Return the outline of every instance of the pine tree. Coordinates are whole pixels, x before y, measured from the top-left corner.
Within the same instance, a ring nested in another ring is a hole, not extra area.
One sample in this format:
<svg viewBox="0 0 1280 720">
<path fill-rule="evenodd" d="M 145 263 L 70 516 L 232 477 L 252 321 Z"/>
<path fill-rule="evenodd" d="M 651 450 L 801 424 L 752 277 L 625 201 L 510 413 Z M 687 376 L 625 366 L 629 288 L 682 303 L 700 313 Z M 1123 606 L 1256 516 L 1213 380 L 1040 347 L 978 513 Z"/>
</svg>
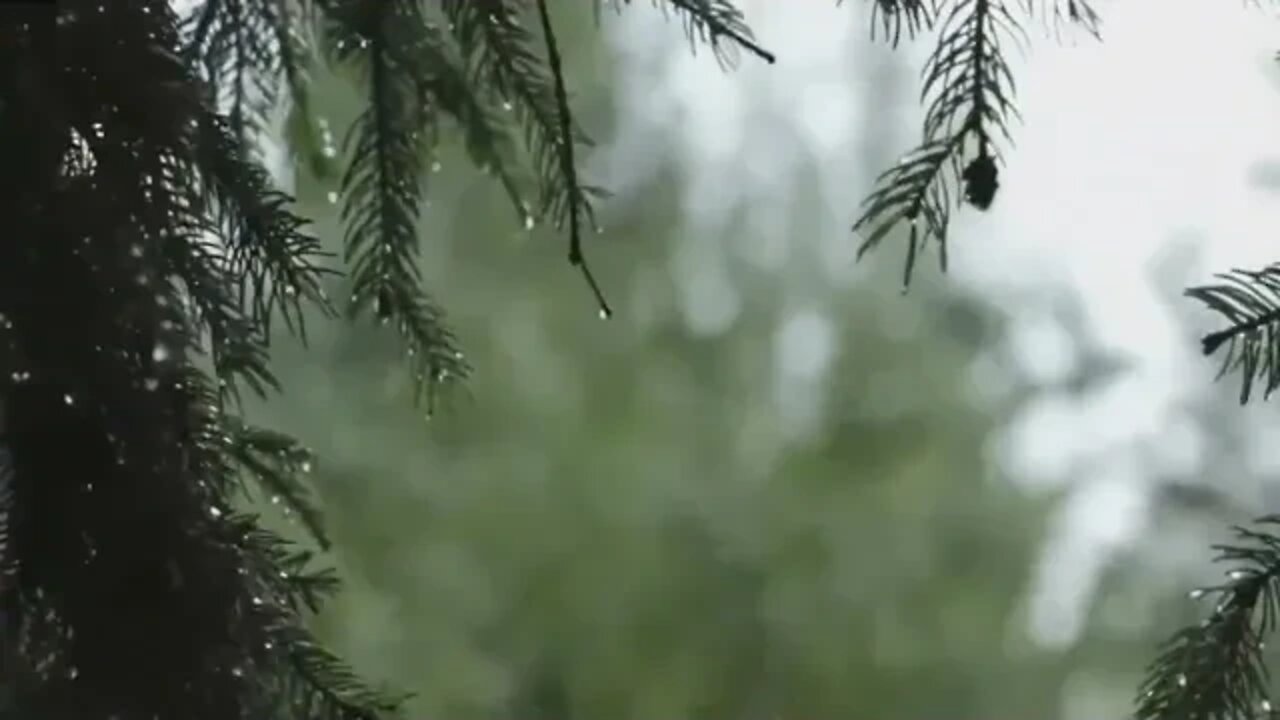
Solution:
<svg viewBox="0 0 1280 720">
<path fill-rule="evenodd" d="M 308 634 L 306 620 L 336 583 L 306 548 L 286 542 L 236 507 L 245 494 L 262 493 L 290 506 L 323 549 L 328 543 L 304 482 L 311 456 L 291 438 L 246 422 L 240 400 L 279 389 L 267 363 L 273 320 L 305 341 L 304 310 L 378 321 L 401 336 L 420 401 L 430 408 L 441 388 L 466 377 L 468 367 L 416 264 L 425 168 L 445 133 L 459 134 L 475 163 L 501 182 L 525 223 L 549 222 L 565 231 L 569 255 L 606 318 L 612 311 L 583 248 L 603 191 L 581 176 L 578 157 L 591 140 L 575 119 L 549 0 L 202 0 L 182 19 L 167 0 L 6 3 L 0 11 L 0 187 L 7 232 L 0 248 L 0 674 L 3 713 L 20 718 L 375 718 L 395 713 L 397 697 L 370 688 Z M 990 208 L 1017 109 L 1006 48 L 1029 41 L 1028 22 L 1098 34 L 1100 19 L 1084 0 L 872 0 L 872 34 L 895 44 L 929 30 L 939 34 L 922 79 L 926 110 L 921 145 L 881 176 L 853 228 L 863 236 L 860 254 L 897 235 L 908 242 L 904 282 L 932 241 L 945 268 L 948 218 L 963 203 Z M 1268 712 L 1260 638 L 1271 629 L 1280 592 L 1280 537 L 1265 531 L 1267 520 L 1222 553 L 1234 566 L 1209 620 L 1178 635 L 1152 666 L 1136 710 L 1140 719 L 1251 717 Z M 328 258 L 265 170 L 255 144 L 278 106 L 290 108 L 287 144 L 300 158 L 321 167 L 337 154 L 308 108 L 309 78 L 322 71 L 351 75 L 367 100 L 342 145 L 340 186 L 344 258 Z M 1223 316 L 1227 326 L 1203 339 L 1207 355 L 1225 348 L 1225 368 L 1242 374 L 1242 403 L 1259 383 L 1267 394 L 1280 387 L 1280 264 L 1256 272 L 1237 271 L 1187 293 Z M 728 65 L 743 53 L 772 63 L 728 0 L 655 0 Z M 324 292 L 338 272 L 346 277 L 340 302 Z M 611 0 L 620 14 L 631 0 Z"/>
</svg>

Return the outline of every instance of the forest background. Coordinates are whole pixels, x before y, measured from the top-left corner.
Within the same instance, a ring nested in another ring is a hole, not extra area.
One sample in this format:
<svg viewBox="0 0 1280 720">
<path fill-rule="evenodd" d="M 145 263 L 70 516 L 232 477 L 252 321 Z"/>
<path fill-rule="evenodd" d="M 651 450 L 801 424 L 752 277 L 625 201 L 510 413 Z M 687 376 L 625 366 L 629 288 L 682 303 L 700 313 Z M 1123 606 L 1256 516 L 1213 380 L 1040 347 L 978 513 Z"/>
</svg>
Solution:
<svg viewBox="0 0 1280 720">
<path fill-rule="evenodd" d="M 1102 4 L 1106 42 L 1039 43 L 1018 68 L 1024 119 L 994 208 L 957 217 L 949 274 L 919 273 L 908 295 L 899 293 L 901 257 L 888 248 L 855 265 L 849 223 L 876 173 L 917 139 L 920 47 L 892 49 L 868 39 L 865 7 L 756 0 L 740 3 L 762 43 L 781 57 L 774 67 L 745 60 L 727 74 L 706 51 L 690 57 L 679 24 L 640 2 L 622 18 L 562 12 L 566 64 L 582 120 L 599 142 L 585 161 L 590 180 L 614 190 L 589 250 L 618 315 L 603 323 L 549 228 L 523 226 L 498 185 L 471 168 L 460 147 L 447 147 L 431 177 L 422 227 L 426 286 L 446 307 L 476 375 L 428 419 L 413 411 L 397 342 L 378 328 L 314 322 L 310 352 L 281 336 L 274 359 L 287 391 L 249 414 L 306 441 L 320 457 L 313 470 L 345 588 L 319 619 L 322 635 L 365 676 L 414 693 L 408 716 L 470 719 L 1036 718 L 1124 718 L 1157 642 L 1202 611 L 1186 592 L 1216 577 L 1207 550 L 1234 523 L 1276 508 L 1280 427 L 1267 403 L 1238 408 L 1233 387 L 1211 383 L 1216 364 L 1198 355 L 1198 333 L 1211 325 L 1180 292 L 1226 266 L 1256 267 L 1272 260 L 1270 229 L 1280 225 L 1273 128 L 1280 106 L 1273 23 L 1255 9 L 1228 10 L 1195 0 L 1161 0 L 1162 32 L 1152 33 L 1145 14 L 1156 0 Z M 279 155 L 273 162 L 331 248 L 338 248 L 334 177 Z M 338 139 L 360 106 L 353 90 L 334 79 L 316 89 L 316 106 Z M 1189 81 L 1211 96 L 1189 106 L 1181 94 Z"/>
</svg>

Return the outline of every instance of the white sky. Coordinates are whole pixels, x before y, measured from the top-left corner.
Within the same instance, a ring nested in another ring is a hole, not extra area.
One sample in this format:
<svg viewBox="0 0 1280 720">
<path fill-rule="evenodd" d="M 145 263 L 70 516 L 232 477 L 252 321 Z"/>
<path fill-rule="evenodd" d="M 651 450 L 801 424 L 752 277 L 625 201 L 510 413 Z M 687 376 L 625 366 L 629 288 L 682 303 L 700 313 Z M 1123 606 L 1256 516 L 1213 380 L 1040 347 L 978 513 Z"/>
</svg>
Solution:
<svg viewBox="0 0 1280 720">
<path fill-rule="evenodd" d="M 1019 103 L 1024 117 L 992 212 L 961 212 L 953 234 L 949 280 L 1026 301 L 1016 316 L 1011 349 L 1031 371 L 1048 379 L 1068 373 L 1076 362 L 1070 342 L 1048 313 L 1047 291 L 1064 287 L 1082 299 L 1087 330 L 1102 346 L 1132 361 L 1132 370 L 1082 403 L 1051 395 L 1033 405 L 997 450 L 1012 479 L 1035 489 L 1071 486 L 1045 548 L 1040 576 L 1030 595 L 1030 632 L 1043 643 L 1063 647 L 1076 639 L 1101 570 L 1114 550 L 1134 541 L 1146 524 L 1152 471 L 1189 471 L 1199 459 L 1199 438 L 1184 407 L 1193 398 L 1236 388 L 1208 385 L 1206 362 L 1176 323 L 1165 300 L 1179 291 L 1175 279 L 1155 279 L 1150 264 L 1188 229 L 1209 240 L 1193 263 L 1193 283 L 1215 272 L 1280 260 L 1280 198 L 1249 186 L 1250 167 L 1280 153 L 1280 69 L 1270 59 L 1280 47 L 1280 26 L 1270 14 L 1227 0 L 1098 0 L 1105 41 L 1038 42 L 1018 73 Z M 666 152 L 682 160 L 689 184 L 691 222 L 673 269 L 682 282 L 684 312 L 692 329 L 714 334 L 730 326 L 742 305 L 725 267 L 729 255 L 781 270 L 803 243 L 826 259 L 832 282 L 855 276 L 849 262 L 857 241 L 847 231 L 868 176 L 848 160 L 871 113 L 903 112 L 893 105 L 862 109 L 859 70 L 867 64 L 857 48 L 867 36 L 865 4 L 812 0 L 739 0 L 760 40 L 781 59 L 772 67 L 746 57 L 736 73 L 722 74 L 707 54 L 691 59 L 679 27 L 638 3 L 609 26 L 622 62 L 623 116 L 618 143 L 601 170 L 608 185 L 623 192 L 650 173 Z M 800 319 L 780 327 L 778 397 L 820 402 L 811 385 L 831 347 L 819 289 L 798 287 L 792 299 Z M 828 211 L 814 237 L 796 237 L 788 223 L 789 183 L 808 153 L 819 158 Z M 745 203 L 753 232 L 725 242 L 718 232 Z M 803 428 L 815 412 L 779 404 Z M 808 358 L 794 358 L 799 337 L 815 337 Z"/>
</svg>

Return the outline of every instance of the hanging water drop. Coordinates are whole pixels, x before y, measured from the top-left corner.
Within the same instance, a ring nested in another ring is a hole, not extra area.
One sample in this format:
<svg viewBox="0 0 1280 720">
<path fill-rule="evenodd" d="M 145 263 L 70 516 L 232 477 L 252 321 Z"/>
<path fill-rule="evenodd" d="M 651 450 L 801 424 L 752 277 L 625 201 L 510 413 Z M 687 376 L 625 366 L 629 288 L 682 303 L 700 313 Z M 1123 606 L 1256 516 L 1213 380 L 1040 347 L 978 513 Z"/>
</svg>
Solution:
<svg viewBox="0 0 1280 720">
<path fill-rule="evenodd" d="M 1263 699 L 1260 704 L 1261 710 L 1265 713 L 1270 713 L 1272 710 L 1272 706 L 1271 702 L 1267 699 Z"/>
<path fill-rule="evenodd" d="M 301 472 L 306 473 L 310 473 L 312 470 L 312 464 L 310 460 L 305 460 L 301 463 L 300 468 Z"/>
<path fill-rule="evenodd" d="M 210 516 L 216 519 L 222 517 L 223 513 L 221 509 L 220 509 L 215 506 L 210 506 L 208 510 Z"/>
<path fill-rule="evenodd" d="M 1191 590 L 1188 594 L 1188 597 L 1193 600 L 1196 600 L 1201 598 L 1205 595 L 1206 591 L 1201 588 Z"/>
<path fill-rule="evenodd" d="M 158 363 L 164 362 L 170 358 L 170 351 L 168 347 L 162 343 L 159 343 L 154 346 L 152 353 L 152 360 Z"/>
<path fill-rule="evenodd" d="M 1179 673 L 1176 679 L 1178 686 L 1185 688 L 1188 683 L 1186 676 L 1183 674 Z"/>
<path fill-rule="evenodd" d="M 502 109 L 509 112 L 513 110 L 514 106 L 510 101 L 504 101 L 502 104 Z"/>
<path fill-rule="evenodd" d="M 159 380 L 153 377 L 149 377 L 144 380 L 144 386 L 146 390 L 151 391 L 156 391 L 159 387 Z"/>
<path fill-rule="evenodd" d="M 523 223 L 525 231 L 531 231 L 535 227 L 536 221 L 532 214 L 525 214 Z"/>
<path fill-rule="evenodd" d="M 608 320 L 611 315 L 610 311 L 606 308 L 600 308 L 598 315 L 599 319 L 604 320 Z"/>
<path fill-rule="evenodd" d="M 433 160 L 433 161 L 430 167 L 431 172 L 436 173 L 440 172 L 442 165 L 439 160 Z"/>
<path fill-rule="evenodd" d="M 329 204 L 336 204 L 338 201 L 338 193 L 335 191 L 329 191 L 326 196 Z"/>
<path fill-rule="evenodd" d="M 1228 575 L 1229 578 L 1233 580 L 1239 580 L 1244 578 L 1248 576 L 1249 572 L 1242 570 L 1232 570 Z"/>
<path fill-rule="evenodd" d="M 64 403 L 68 406 L 72 406 L 75 404 L 75 400 L 73 396 L 69 393 L 63 395 Z"/>
</svg>

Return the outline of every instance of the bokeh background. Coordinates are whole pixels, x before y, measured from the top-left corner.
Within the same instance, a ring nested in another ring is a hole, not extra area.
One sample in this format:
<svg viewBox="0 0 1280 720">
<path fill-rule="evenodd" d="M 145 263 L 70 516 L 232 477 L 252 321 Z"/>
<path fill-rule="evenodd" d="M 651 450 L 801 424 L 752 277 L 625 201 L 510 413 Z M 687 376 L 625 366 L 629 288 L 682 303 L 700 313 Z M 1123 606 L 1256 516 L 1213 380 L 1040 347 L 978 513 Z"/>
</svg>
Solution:
<svg viewBox="0 0 1280 720">
<path fill-rule="evenodd" d="M 555 229 L 524 226 L 496 182 L 470 164 L 455 142 L 442 146 L 422 223 L 423 270 L 477 371 L 434 415 L 415 408 L 397 341 L 386 328 L 313 323 L 309 349 L 281 337 L 275 357 L 287 394 L 252 409 L 252 418 L 294 433 L 320 453 L 312 474 L 329 522 L 345 590 L 317 621 L 324 637 L 366 676 L 414 694 L 408 717 L 456 720 L 1013 720 L 1122 719 L 1158 640 L 1200 611 L 1186 591 L 1218 576 L 1208 550 L 1235 523 L 1277 508 L 1280 424 L 1265 403 L 1239 409 L 1232 381 L 1212 382 L 1217 364 L 1198 355 L 1198 334 L 1213 322 L 1180 293 L 1218 271 L 1280 260 L 1275 121 L 1280 115 L 1280 24 L 1262 10 L 1200 0 L 1101 1 L 1105 42 L 1028 30 L 1037 44 L 1017 61 L 1023 117 L 994 208 L 958 215 L 947 276 L 926 255 L 909 293 L 901 293 L 902 244 L 891 241 L 859 263 L 850 224 L 875 175 L 918 140 L 918 69 L 930 39 L 895 50 L 869 39 L 869 2 L 740 0 L 761 42 L 781 58 L 773 67 L 749 58 L 727 73 L 705 48 L 692 54 L 678 22 L 643 1 L 595 21 L 587 1 L 555 3 L 577 108 L 599 144 L 584 161 L 591 180 L 614 190 L 588 252 L 619 313 L 602 322 Z M 272 148 L 273 163 L 329 245 L 337 248 L 335 182 Z M 361 102 L 351 86 L 335 78 L 319 87 L 317 104 L 338 142 Z"/>
</svg>

